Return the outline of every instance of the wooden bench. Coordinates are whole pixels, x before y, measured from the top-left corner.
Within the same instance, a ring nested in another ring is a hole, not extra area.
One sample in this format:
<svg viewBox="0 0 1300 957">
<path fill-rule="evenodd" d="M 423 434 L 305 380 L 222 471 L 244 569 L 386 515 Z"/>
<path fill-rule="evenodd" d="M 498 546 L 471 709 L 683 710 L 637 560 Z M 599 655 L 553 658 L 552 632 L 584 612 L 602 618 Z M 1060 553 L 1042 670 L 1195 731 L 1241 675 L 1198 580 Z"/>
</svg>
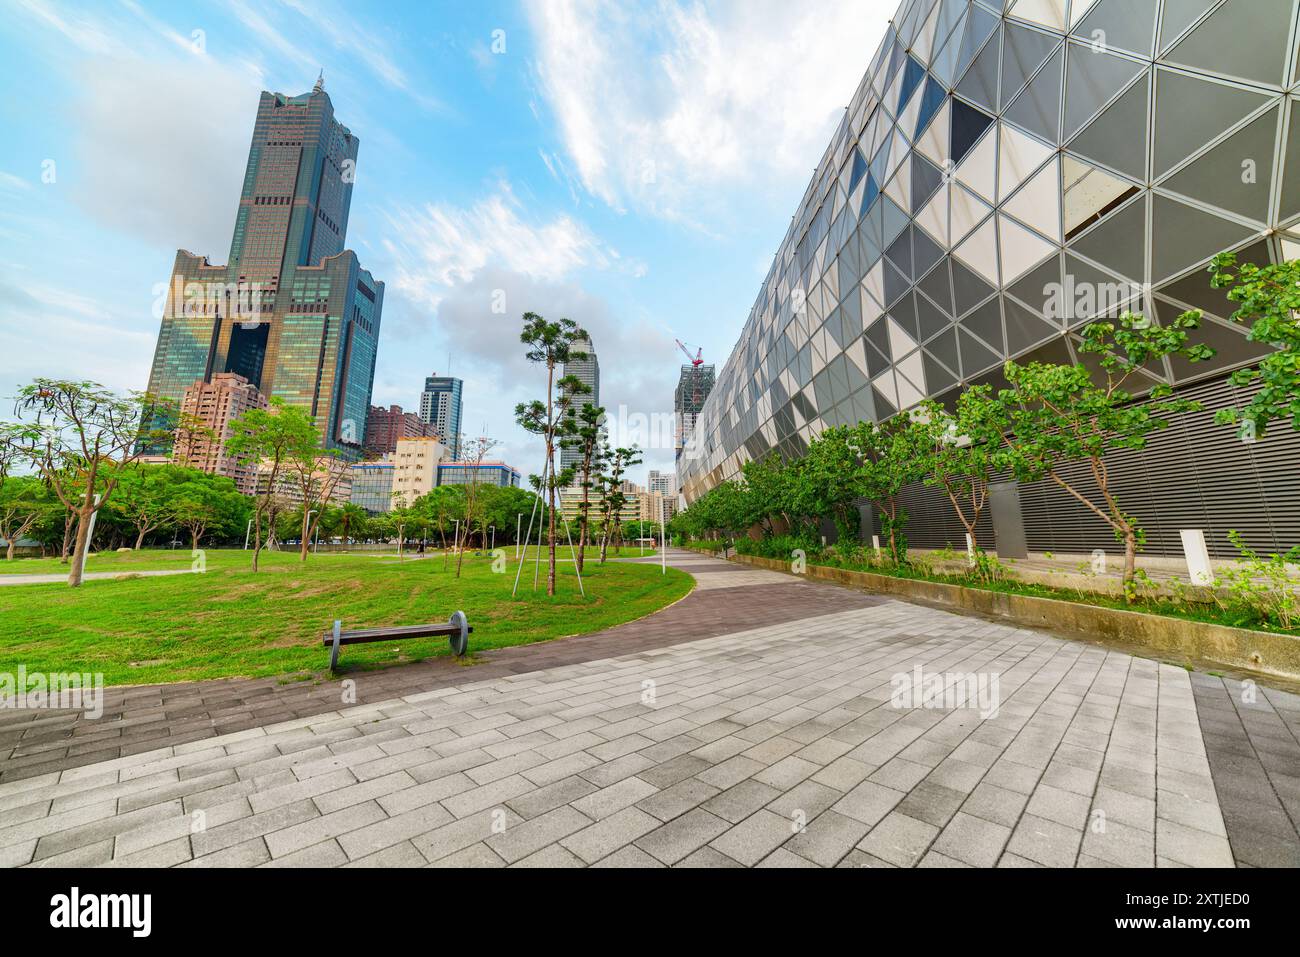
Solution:
<svg viewBox="0 0 1300 957">
<path fill-rule="evenodd" d="M 409 638 L 440 637 L 445 636 L 449 638 L 451 649 L 456 656 L 463 656 L 467 650 L 468 636 L 473 630 L 468 624 L 464 611 L 455 611 L 446 623 L 435 623 L 405 626 L 390 626 L 343 632 L 339 619 L 334 621 L 332 631 L 324 633 L 322 645 L 331 648 L 330 671 L 336 670 L 341 645 L 357 644 Z"/>
</svg>

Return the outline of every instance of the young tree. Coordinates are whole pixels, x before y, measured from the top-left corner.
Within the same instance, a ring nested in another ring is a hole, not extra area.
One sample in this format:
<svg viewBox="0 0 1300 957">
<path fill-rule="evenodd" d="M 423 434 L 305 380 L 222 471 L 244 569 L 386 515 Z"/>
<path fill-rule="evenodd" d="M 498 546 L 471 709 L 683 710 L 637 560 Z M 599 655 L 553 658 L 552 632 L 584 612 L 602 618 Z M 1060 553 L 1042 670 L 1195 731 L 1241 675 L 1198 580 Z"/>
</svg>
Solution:
<svg viewBox="0 0 1300 957">
<path fill-rule="evenodd" d="M 167 525 L 171 518 L 172 492 L 176 476 L 173 468 L 165 465 L 143 465 L 126 472 L 122 475 L 112 509 L 122 520 L 133 528 L 136 534 L 134 545 L 135 550 L 142 549 L 147 534 Z"/>
<path fill-rule="evenodd" d="M 1197 410 L 1201 405 L 1193 400 L 1171 398 L 1172 387 L 1161 382 L 1151 389 L 1147 401 L 1137 402 L 1125 387 L 1136 381 L 1140 369 L 1175 354 L 1196 362 L 1214 355 L 1207 345 L 1190 345 L 1188 331 L 1199 326 L 1199 312 L 1186 312 L 1163 328 L 1134 313 L 1124 313 L 1118 320 L 1092 323 L 1083 329 L 1080 351 L 1096 357 L 1100 368 L 1095 378 L 1086 366 L 1006 362 L 1004 373 L 1012 388 L 1001 392 L 998 400 L 1006 414 L 1008 430 L 1003 433 L 999 461 L 1025 482 L 1047 477 L 1106 524 L 1125 549 L 1123 580 L 1126 599 L 1132 599 L 1137 552 L 1145 538 L 1137 517 L 1124 510 L 1116 495 L 1104 456 L 1113 450 L 1141 450 L 1152 432 L 1168 427 L 1167 416 Z M 1063 471 L 1062 466 L 1071 462 L 1084 462 L 1092 482 L 1082 482 Z"/>
<path fill-rule="evenodd" d="M 361 506 L 348 502 L 343 505 L 339 511 L 338 520 L 338 527 L 345 546 L 356 536 L 363 535 L 367 522 L 367 513 Z"/>
<path fill-rule="evenodd" d="M 586 387 L 574 377 L 566 376 L 556 383 L 556 371 L 567 362 L 586 359 L 587 353 L 576 348 L 576 344 L 587 338 L 585 331 L 570 319 L 563 318 L 556 322 L 549 322 L 536 313 L 526 312 L 520 341 L 529 348 L 525 355 L 530 361 L 543 365 L 546 370 L 546 400 L 519 404 L 516 408 L 516 420 L 526 430 L 542 437 L 545 449 L 545 463 L 543 475 L 538 478 L 539 491 L 544 493 L 547 505 L 547 534 L 548 554 L 547 595 L 554 595 L 556 571 L 556 497 L 558 489 L 572 479 L 572 475 L 557 475 L 555 466 L 556 452 L 561 425 L 575 394 Z"/>
<path fill-rule="evenodd" d="M 462 460 L 473 463 L 474 467 L 471 471 L 470 482 L 461 487 L 464 491 L 463 520 L 459 526 L 460 531 L 457 546 L 455 577 L 460 578 L 464 550 L 468 543 L 473 525 L 482 518 L 482 498 L 480 491 L 481 467 L 488 453 L 500 443 L 485 436 L 463 442 Z"/>
<path fill-rule="evenodd" d="M 798 466 L 786 462 L 777 452 L 759 459 L 751 459 L 742 465 L 742 473 L 752 507 L 754 523 L 761 523 L 767 536 L 776 534 L 775 520 L 780 519 L 787 529 L 793 529 L 796 524 L 793 489 Z"/>
<path fill-rule="evenodd" d="M 811 443 L 798 468 L 790 470 L 793 482 L 792 497 L 798 514 L 817 517 L 830 515 L 835 523 L 838 539 L 846 543 L 856 541 L 860 532 L 860 514 L 855 503 L 862 494 L 859 488 L 860 455 L 853 430 L 846 425 L 824 429 Z"/>
<path fill-rule="evenodd" d="M 192 551 L 198 549 L 205 534 L 211 531 L 237 535 L 242 531 L 247 520 L 248 506 L 246 497 L 239 493 L 233 481 L 228 476 L 207 474 L 189 469 L 184 479 L 171 485 L 171 520 L 189 534 Z"/>
<path fill-rule="evenodd" d="M 1258 383 L 1260 388 L 1244 409 L 1220 410 L 1215 417 L 1223 424 L 1242 422 L 1250 437 L 1263 435 L 1271 421 L 1290 421 L 1293 429 L 1300 430 L 1300 259 L 1261 267 L 1249 263 L 1238 265 L 1235 253 L 1224 253 L 1216 257 L 1211 266 L 1213 288 L 1228 289 L 1227 298 L 1239 305 L 1231 317 L 1235 322 L 1250 323 L 1249 340 L 1274 345 L 1277 350 L 1263 357 L 1257 367 L 1239 370 L 1230 377 L 1236 386 L 1248 386 Z"/>
<path fill-rule="evenodd" d="M 306 562 L 310 547 L 310 543 L 339 484 L 347 473 L 348 467 L 335 450 L 323 448 L 313 425 L 309 443 L 305 441 L 292 448 L 287 459 L 287 476 L 301 505 L 300 561 Z"/>
<path fill-rule="evenodd" d="M 848 444 L 854 449 L 858 462 L 852 483 L 857 495 L 868 500 L 879 515 L 891 561 L 900 565 L 907 563 L 907 540 L 904 532 L 908 516 L 900 498 L 903 487 L 922 478 L 921 464 L 916 443 L 916 436 L 908 427 L 910 419 L 905 414 L 895 419 L 882 423 L 866 420 L 849 428 Z"/>
<path fill-rule="evenodd" d="M 611 454 L 606 449 L 609 470 L 603 477 L 600 508 L 602 519 L 602 538 L 599 561 L 603 564 L 607 559 L 608 546 L 612 540 L 616 545 L 622 541 L 622 511 L 627 501 L 627 496 L 623 489 L 624 476 L 628 468 L 641 463 L 641 450 L 637 446 L 615 448 Z"/>
<path fill-rule="evenodd" d="M 565 422 L 562 447 L 576 449 L 580 457 L 575 467 L 575 482 L 581 490 L 581 498 L 578 505 L 578 541 L 576 562 L 578 573 L 582 572 L 584 565 L 585 549 L 590 541 L 590 525 L 591 493 L 598 483 L 604 466 L 601 426 L 606 409 L 587 402 L 577 411 L 571 410 Z"/>
<path fill-rule="evenodd" d="M 174 404 L 147 394 L 135 393 L 123 398 L 93 382 L 38 378 L 18 391 L 16 410 L 17 422 L 0 432 L 0 440 L 10 448 L 3 457 L 23 459 L 31 463 L 77 521 L 68 585 L 75 588 L 82 583 L 84 559 L 90 544 L 90 527 L 96 511 L 109 503 L 124 474 L 148 452 L 169 446 L 180 423 Z"/>
<path fill-rule="evenodd" d="M 249 409 L 241 418 L 231 422 L 231 435 L 226 444 L 227 454 L 242 463 L 259 471 L 259 482 L 253 519 L 254 535 L 252 570 L 257 571 L 264 527 L 274 533 L 278 515 L 283 509 L 281 486 L 294 462 L 305 450 L 317 448 L 319 441 L 314 422 L 302 409 L 286 405 L 280 397 L 273 397 L 267 409 Z"/>
<path fill-rule="evenodd" d="M 997 459 L 1006 422 L 1004 409 L 993 395 L 992 387 L 986 384 L 967 386 L 957 399 L 955 411 L 951 414 L 939 403 L 928 399 L 910 419 L 926 485 L 942 488 L 970 539 L 972 550 L 980 552 L 977 527 L 986 506 L 992 477 L 997 470 Z"/>
</svg>

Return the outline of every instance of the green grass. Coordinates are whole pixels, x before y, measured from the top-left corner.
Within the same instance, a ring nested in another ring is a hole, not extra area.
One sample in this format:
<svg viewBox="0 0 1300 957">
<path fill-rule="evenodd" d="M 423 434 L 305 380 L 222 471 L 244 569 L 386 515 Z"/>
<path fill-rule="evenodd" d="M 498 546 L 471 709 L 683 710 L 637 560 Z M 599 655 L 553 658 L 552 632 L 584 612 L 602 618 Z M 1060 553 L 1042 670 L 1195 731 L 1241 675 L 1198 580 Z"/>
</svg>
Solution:
<svg viewBox="0 0 1300 957">
<path fill-rule="evenodd" d="M 559 567 L 555 597 L 545 596 L 545 563 L 538 590 L 532 591 L 532 562 L 524 568 L 517 598 L 510 597 L 517 565 L 511 561 L 505 573 L 493 573 L 491 560 L 467 554 L 459 581 L 438 556 L 398 563 L 395 556 L 318 554 L 301 563 L 295 553 L 264 553 L 259 574 L 250 573 L 248 553 L 238 550 L 208 550 L 204 574 L 88 581 L 76 590 L 59 583 L 0 587 L 0 672 L 13 672 L 22 664 L 31 672 L 101 671 L 107 684 L 140 684 L 241 676 L 285 676 L 290 681 L 326 673 L 329 651 L 319 642 L 335 617 L 348 628 L 445 620 L 453 610 L 464 609 L 473 628 L 470 652 L 590 632 L 642 617 L 686 595 L 694 585 L 688 574 L 644 564 L 588 562 L 583 577 L 587 598 L 580 597 L 571 565 Z M 342 670 L 375 668 L 449 653 L 446 639 L 416 639 L 345 647 L 341 656 Z M 111 569 L 126 573 L 148 567 L 189 567 L 189 554 L 145 551 Z"/>
</svg>

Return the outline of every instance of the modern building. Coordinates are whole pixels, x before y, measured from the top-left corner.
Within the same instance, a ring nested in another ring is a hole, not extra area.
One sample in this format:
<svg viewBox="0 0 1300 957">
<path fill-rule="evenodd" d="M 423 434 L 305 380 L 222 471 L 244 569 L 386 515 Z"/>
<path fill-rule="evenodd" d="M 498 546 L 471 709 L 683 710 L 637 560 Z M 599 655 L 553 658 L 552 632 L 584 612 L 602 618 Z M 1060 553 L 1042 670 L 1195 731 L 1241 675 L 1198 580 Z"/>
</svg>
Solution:
<svg viewBox="0 0 1300 957">
<path fill-rule="evenodd" d="M 396 451 L 397 440 L 404 438 L 439 438 L 435 426 L 422 420 L 418 414 L 404 412 L 400 405 L 391 405 L 387 410 L 382 407 L 370 406 L 365 433 L 364 451 L 367 458 L 377 458 Z"/>
<path fill-rule="evenodd" d="M 583 393 L 574 399 L 575 409 L 585 404 L 600 405 L 600 372 L 598 358 L 593 344 L 589 338 L 584 338 L 573 343 L 573 351 L 582 353 L 586 358 L 575 358 L 562 364 L 562 376 L 573 376 L 590 389 L 590 393 Z M 581 449 L 561 446 L 559 464 L 559 470 L 580 465 L 582 458 Z"/>
<path fill-rule="evenodd" d="M 408 506 L 439 484 L 438 477 L 440 464 L 450 459 L 449 449 L 438 438 L 402 438 L 397 440 L 395 450 L 391 457 L 394 467 L 391 496 L 395 506 Z"/>
<path fill-rule="evenodd" d="M 675 448 L 676 460 L 680 460 L 695 434 L 698 417 L 716 382 L 716 368 L 713 364 L 681 365 L 679 381 L 674 394 L 674 408 L 676 423 Z"/>
<path fill-rule="evenodd" d="M 324 496 L 325 504 L 331 507 L 338 507 L 351 501 L 352 489 L 352 464 L 343 458 L 332 458 L 318 462 L 309 479 L 310 498 L 316 502 L 328 488 L 328 494 Z M 300 508 L 304 498 L 302 476 L 294 468 L 282 466 L 277 473 L 273 495 L 284 508 Z M 265 493 L 271 481 L 272 465 L 267 459 L 257 465 L 255 478 L 257 495 Z"/>
<path fill-rule="evenodd" d="M 264 395 L 308 412 L 315 420 L 325 444 L 350 459 L 361 458 L 385 290 L 344 246 L 359 143 L 357 137 L 335 119 L 331 102 L 319 79 L 312 92 L 294 97 L 264 91 L 260 98 L 227 266 L 212 265 L 207 258 L 182 250 L 177 251 L 149 381 L 150 393 L 179 401 L 191 383 L 225 373 L 239 373 Z"/>
<path fill-rule="evenodd" d="M 175 461 L 209 473 L 230 476 L 241 493 L 254 494 L 257 486 L 256 468 L 240 462 L 226 454 L 225 445 L 233 434 L 231 423 L 250 410 L 267 407 L 267 399 L 246 379 L 237 373 L 216 373 L 207 381 L 198 379 L 184 391 L 180 406 L 181 416 L 195 427 L 182 430 L 178 435 L 173 455 Z"/>
<path fill-rule="evenodd" d="M 421 394 L 419 417 L 426 423 L 430 424 L 450 450 L 453 458 L 459 457 L 461 450 L 462 414 L 462 401 L 463 383 L 461 379 L 449 376 L 439 376 L 435 374 L 426 378 L 424 390 Z"/>
<path fill-rule="evenodd" d="M 369 514 L 374 515 L 389 511 L 392 507 L 392 496 L 395 466 L 391 459 L 356 463 L 351 466 L 351 486 L 350 501 L 366 510 Z"/>
<path fill-rule="evenodd" d="M 569 487 L 558 490 L 559 513 L 571 523 L 579 516 L 582 497 L 582 490 L 578 487 Z M 640 520 L 642 511 L 641 498 L 639 494 L 628 494 L 620 512 L 623 524 Z M 593 492 L 590 496 L 589 518 L 594 526 L 599 520 L 599 495 Z"/>
<path fill-rule="evenodd" d="M 503 462 L 487 461 L 481 463 L 452 461 L 440 463 L 437 469 L 437 485 L 493 485 L 503 487 L 519 487 L 521 479 L 521 475 L 518 470 Z"/>
<path fill-rule="evenodd" d="M 637 493 L 636 497 L 639 508 L 639 521 L 644 522 L 658 522 L 671 520 L 676 511 L 676 496 L 672 493 L 666 493 L 650 490 Z"/>
<path fill-rule="evenodd" d="M 1218 350 L 1209 362 L 1168 361 L 1146 371 L 1145 385 L 1163 382 L 1204 405 L 1152 437 L 1146 449 L 1110 455 L 1107 466 L 1120 501 L 1144 521 L 1149 553 L 1179 554 L 1179 529 L 1202 528 L 1213 552 L 1228 553 L 1227 531 L 1235 527 L 1256 548 L 1280 552 L 1300 540 L 1300 435 L 1283 425 L 1253 444 L 1213 421 L 1215 411 L 1248 399 L 1226 376 L 1267 350 L 1228 319 L 1235 306 L 1210 287 L 1204 266 L 1220 250 L 1235 250 L 1242 261 L 1264 263 L 1300 257 L 1300 75 L 1295 0 L 1018 0 L 1004 4 L 956 0 L 905 0 L 892 22 L 813 175 L 739 338 L 699 416 L 695 448 L 678 465 L 688 501 L 737 472 L 744 461 L 768 455 L 799 456 L 813 436 L 830 425 L 888 418 L 930 396 L 949 403 L 970 383 L 1001 385 L 1005 360 L 1079 363 L 1079 331 L 1088 321 L 1129 308 L 1162 323 L 1193 307 L 1205 312 L 1197 338 Z M 1108 528 L 1051 482 L 1007 483 L 995 488 L 989 534 L 1000 552 L 1086 553 L 1116 546 Z M 906 491 L 909 540 L 924 547 L 964 541 L 936 489 Z"/>
<path fill-rule="evenodd" d="M 670 472 L 662 472 L 658 470 L 648 470 L 647 487 L 648 491 L 672 496 L 676 491 L 674 474 Z"/>
</svg>

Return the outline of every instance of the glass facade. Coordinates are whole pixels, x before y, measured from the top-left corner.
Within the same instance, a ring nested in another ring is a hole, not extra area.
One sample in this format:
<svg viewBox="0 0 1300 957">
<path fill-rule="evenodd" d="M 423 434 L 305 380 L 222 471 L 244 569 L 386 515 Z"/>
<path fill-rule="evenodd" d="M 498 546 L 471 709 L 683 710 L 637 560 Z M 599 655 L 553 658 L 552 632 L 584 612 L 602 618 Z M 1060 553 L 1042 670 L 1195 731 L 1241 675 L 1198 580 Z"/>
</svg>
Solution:
<svg viewBox="0 0 1300 957">
<path fill-rule="evenodd" d="M 1296 4 L 1291 0 L 1189 0 L 1175 4 L 1144 0 L 906 0 L 891 23 L 810 182 L 729 359 L 720 371 L 678 467 L 688 501 L 737 472 L 744 461 L 774 452 L 797 457 L 825 426 L 890 417 L 930 396 L 949 402 L 968 383 L 999 382 L 1006 359 L 1076 362 L 1079 329 L 1089 321 L 1131 308 L 1159 322 L 1195 306 L 1205 311 L 1200 338 L 1219 350 L 1210 363 L 1168 362 L 1149 375 L 1182 391 L 1217 381 L 1261 354 L 1229 316 L 1235 307 L 1210 288 L 1204 265 L 1226 248 L 1255 263 L 1296 257 L 1300 242 L 1300 101 L 1297 94 Z M 1242 453 L 1236 442 L 1238 496 L 1261 481 L 1263 446 Z M 1178 467 L 1193 470 L 1203 459 L 1189 438 Z M 1234 401 L 1225 385 L 1214 401 Z"/>
<path fill-rule="evenodd" d="M 149 383 L 150 392 L 178 400 L 193 383 L 227 371 L 244 376 L 267 397 L 278 397 L 314 416 L 326 447 L 338 449 L 346 459 L 360 458 L 373 380 L 384 288 L 362 267 L 345 242 L 359 140 L 335 119 L 331 102 L 319 82 L 313 92 L 295 97 L 263 92 L 258 108 L 227 266 L 214 266 L 186 251 L 178 251 Z"/>
<path fill-rule="evenodd" d="M 521 476 L 517 470 L 503 463 L 485 463 L 481 464 L 449 462 L 437 465 L 437 485 L 455 485 L 488 484 L 506 487 L 519 487 Z"/>
<path fill-rule="evenodd" d="M 424 390 L 421 395 L 420 414 L 422 420 L 434 426 L 440 439 L 451 451 L 453 458 L 459 455 L 462 426 L 462 402 L 463 382 L 458 378 L 447 376 L 435 376 L 426 377 Z"/>
</svg>

